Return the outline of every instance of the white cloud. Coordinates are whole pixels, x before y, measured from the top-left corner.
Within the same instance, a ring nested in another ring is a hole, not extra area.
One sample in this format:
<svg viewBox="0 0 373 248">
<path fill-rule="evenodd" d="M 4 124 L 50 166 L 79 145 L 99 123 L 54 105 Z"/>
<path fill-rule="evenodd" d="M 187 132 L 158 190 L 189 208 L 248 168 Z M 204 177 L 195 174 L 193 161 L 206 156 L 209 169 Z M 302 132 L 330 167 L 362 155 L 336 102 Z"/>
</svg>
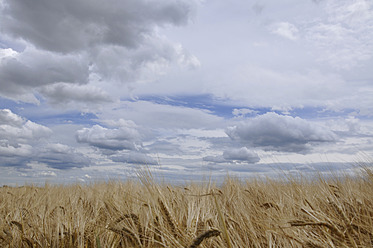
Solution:
<svg viewBox="0 0 373 248">
<path fill-rule="evenodd" d="M 230 138 L 252 147 L 260 147 L 266 150 L 283 151 L 288 152 L 307 153 L 311 148 L 309 144 L 317 145 L 317 143 L 332 142 L 336 142 L 338 136 L 327 128 L 307 121 L 298 117 L 282 116 L 275 113 L 268 113 L 263 115 L 252 118 L 235 126 L 229 127 L 226 131 Z"/>
<path fill-rule="evenodd" d="M 13 113 L 12 112 L 11 110 L 7 109 L 0 109 L 0 124 L 3 125 L 9 125 L 18 127 L 24 124 L 25 120 L 21 117 Z"/>
<path fill-rule="evenodd" d="M 159 76 L 164 74 L 169 70 L 172 65 L 176 65 L 190 69 L 198 68 L 201 65 L 197 58 L 184 49 L 180 44 L 172 43 L 165 37 L 155 33 L 151 36 L 147 36 L 136 49 L 131 49 L 124 47 L 111 45 L 101 46 L 96 48 L 91 51 L 90 56 L 94 62 L 91 68 L 92 72 L 96 74 L 103 79 L 109 80 L 121 83 L 138 82 L 150 82 Z"/>
<path fill-rule="evenodd" d="M 25 119 L 13 113 L 7 109 L 0 109 L 0 139 L 9 143 L 14 144 L 31 141 L 35 141 L 39 139 L 48 137 L 53 133 L 50 129 L 46 127 Z"/>
<path fill-rule="evenodd" d="M 7 49 L 0 49 L 0 60 L 4 59 L 8 57 L 13 57 L 11 56 L 15 57 L 17 54 L 17 52 L 10 48 L 5 48 Z"/>
<path fill-rule="evenodd" d="M 51 171 L 44 171 L 42 173 L 41 171 L 38 175 L 40 176 L 47 177 L 56 177 L 57 175 L 55 172 Z"/>
<path fill-rule="evenodd" d="M 140 139 L 140 135 L 136 128 L 131 126 L 122 126 L 119 128 L 106 128 L 99 125 L 95 125 L 90 128 L 84 128 L 76 132 L 76 138 L 78 142 L 82 143 L 86 143 L 90 145 L 101 149 L 114 150 L 138 150 L 141 143 Z"/>
<path fill-rule="evenodd" d="M 50 143 L 49 140 L 53 133 L 48 127 L 33 122 L 13 113 L 13 112 L 7 109 L 0 109 L 0 158 L 2 161 L 1 166 L 11 166 L 24 167 L 29 163 L 33 161 L 36 163 L 42 163 L 52 168 L 63 169 L 87 166 L 91 161 L 83 154 L 76 151 L 75 148 L 65 145 L 57 143 Z"/>
<path fill-rule="evenodd" d="M 244 106 L 256 106 L 288 110 L 292 108 L 298 108 L 304 106 L 318 107 L 322 106 L 330 109 L 364 107 L 360 105 L 360 101 L 350 101 L 346 102 L 346 99 L 350 99 L 357 95 L 361 96 L 364 92 L 355 92 L 354 89 L 361 87 L 360 85 L 350 84 L 339 74 L 330 72 L 325 73 L 320 70 L 302 69 L 298 71 L 275 69 L 251 65 L 240 65 L 233 71 L 220 73 L 216 71 L 217 77 L 221 79 L 213 84 L 212 90 L 217 97 L 228 98 Z M 370 105 L 365 107 L 369 108 Z"/>
<path fill-rule="evenodd" d="M 0 157 L 17 157 L 15 156 L 26 157 L 32 155 L 32 146 L 25 144 L 9 144 L 9 142 L 8 141 L 0 140 Z"/>
<path fill-rule="evenodd" d="M 271 28 L 271 32 L 281 36 L 288 39 L 293 40 L 297 40 L 298 38 L 298 30 L 296 26 L 290 23 L 286 22 L 277 22 L 279 23 L 272 24 L 270 30 Z"/>
<path fill-rule="evenodd" d="M 143 126 L 147 126 L 153 128 L 161 128 L 168 129 L 166 128 L 179 129 L 190 129 L 204 127 L 208 129 L 222 126 L 224 119 L 216 116 L 210 111 L 201 109 L 184 107 L 161 104 L 154 103 L 146 101 L 138 101 L 134 102 L 122 102 L 121 107 L 116 110 L 117 111 L 125 112 L 128 118 Z"/>
<path fill-rule="evenodd" d="M 243 108 L 239 108 L 241 109 L 234 109 L 232 112 L 232 114 L 236 117 L 244 117 L 248 114 L 256 114 L 259 112 L 251 109 Z"/>
<path fill-rule="evenodd" d="M 306 40 L 318 49 L 318 60 L 325 61 L 335 68 L 342 70 L 349 70 L 361 66 L 362 62 L 366 61 L 372 58 L 373 54 L 373 42 L 371 38 L 373 30 L 373 4 L 371 1 L 361 0 L 352 1 L 340 0 L 328 0 L 323 6 L 323 11 L 325 15 L 312 23 L 306 28 Z"/>
</svg>

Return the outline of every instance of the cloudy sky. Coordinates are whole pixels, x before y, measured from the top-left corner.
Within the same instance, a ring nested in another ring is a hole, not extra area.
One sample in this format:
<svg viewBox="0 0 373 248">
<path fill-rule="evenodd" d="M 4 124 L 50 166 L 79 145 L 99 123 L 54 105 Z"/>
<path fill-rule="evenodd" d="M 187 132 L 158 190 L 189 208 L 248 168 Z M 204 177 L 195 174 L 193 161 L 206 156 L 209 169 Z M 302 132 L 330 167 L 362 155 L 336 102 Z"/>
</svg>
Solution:
<svg viewBox="0 0 373 248">
<path fill-rule="evenodd" d="M 0 0 L 0 184 L 15 184 L 53 182 L 61 183 L 133 177 L 140 165 L 146 165 L 163 178 L 172 181 L 199 180 L 204 177 L 217 177 L 229 174 L 241 177 L 274 176 L 280 171 L 288 173 L 350 172 L 359 161 L 369 163 L 373 154 L 373 2 L 369 0 L 231 0 L 108 0 L 104 1 L 94 0 Z"/>
</svg>

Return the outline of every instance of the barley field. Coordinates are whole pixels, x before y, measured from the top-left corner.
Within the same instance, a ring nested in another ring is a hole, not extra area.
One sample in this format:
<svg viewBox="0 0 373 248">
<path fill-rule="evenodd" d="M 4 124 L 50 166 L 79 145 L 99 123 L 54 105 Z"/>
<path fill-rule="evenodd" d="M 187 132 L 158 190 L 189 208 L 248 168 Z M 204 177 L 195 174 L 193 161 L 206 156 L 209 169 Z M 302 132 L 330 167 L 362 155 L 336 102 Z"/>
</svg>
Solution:
<svg viewBox="0 0 373 248">
<path fill-rule="evenodd" d="M 168 185 L 164 183 L 155 183 L 150 172 L 141 172 L 138 180 L 123 182 L 115 181 L 94 183 L 87 185 L 56 185 L 12 187 L 0 187 L 0 247 L 174 247 L 178 248 L 215 247 L 373 247 L 373 173 L 367 169 L 359 175 L 324 179 L 320 176 L 316 179 L 256 180 L 244 181 L 227 177 L 223 183 L 218 185 L 211 181 L 203 183 L 191 183 L 183 185 Z"/>
</svg>

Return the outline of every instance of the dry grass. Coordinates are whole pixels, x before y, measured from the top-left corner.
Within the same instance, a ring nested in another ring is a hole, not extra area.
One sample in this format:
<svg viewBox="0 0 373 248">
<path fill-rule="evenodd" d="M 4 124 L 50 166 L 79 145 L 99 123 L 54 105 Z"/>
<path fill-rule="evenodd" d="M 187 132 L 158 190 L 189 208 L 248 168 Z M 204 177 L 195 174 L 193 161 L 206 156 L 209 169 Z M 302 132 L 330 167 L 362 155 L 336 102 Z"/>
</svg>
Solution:
<svg viewBox="0 0 373 248">
<path fill-rule="evenodd" d="M 368 169 L 364 174 L 354 178 L 348 177 L 325 180 L 321 178 L 317 180 L 261 181 L 255 180 L 244 182 L 229 178 L 219 187 L 210 182 L 203 184 L 191 184 L 182 186 L 155 184 L 148 172 L 139 175 L 139 182 L 114 182 L 85 185 L 53 186 L 38 187 L 28 186 L 15 188 L 9 187 L 0 187 L 0 247 L 187 247 L 340 247 L 373 247 L 373 174 Z"/>
</svg>

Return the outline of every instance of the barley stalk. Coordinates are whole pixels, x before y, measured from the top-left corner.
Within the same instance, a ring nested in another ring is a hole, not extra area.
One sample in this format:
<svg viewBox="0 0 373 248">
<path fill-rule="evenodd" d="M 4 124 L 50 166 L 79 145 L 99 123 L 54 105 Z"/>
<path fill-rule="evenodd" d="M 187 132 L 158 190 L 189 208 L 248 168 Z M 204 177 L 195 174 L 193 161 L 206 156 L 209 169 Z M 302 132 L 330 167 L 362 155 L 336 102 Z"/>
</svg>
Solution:
<svg viewBox="0 0 373 248">
<path fill-rule="evenodd" d="M 222 226 L 223 231 L 223 235 L 228 247 L 228 248 L 232 248 L 231 241 L 228 233 L 228 229 L 227 229 L 224 217 L 222 213 L 215 194 L 212 194 L 212 195 L 214 199 L 215 205 L 218 212 L 219 221 L 221 228 Z"/>
</svg>

